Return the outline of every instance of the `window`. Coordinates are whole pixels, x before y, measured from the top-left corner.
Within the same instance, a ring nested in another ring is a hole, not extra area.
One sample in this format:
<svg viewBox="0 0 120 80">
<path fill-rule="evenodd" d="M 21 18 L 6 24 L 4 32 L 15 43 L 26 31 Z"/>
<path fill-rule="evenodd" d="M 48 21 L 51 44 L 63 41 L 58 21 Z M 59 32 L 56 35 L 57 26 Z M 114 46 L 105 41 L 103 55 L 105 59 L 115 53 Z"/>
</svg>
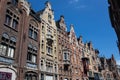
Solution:
<svg viewBox="0 0 120 80">
<path fill-rule="evenodd" d="M 28 52 L 27 56 L 27 60 L 31 62 L 36 63 L 36 61 L 37 55 L 31 54 L 33 53 Z"/>
<path fill-rule="evenodd" d="M 29 37 L 33 38 L 32 37 L 33 31 L 32 29 L 29 29 Z"/>
<path fill-rule="evenodd" d="M 28 50 L 27 59 L 29 62 L 36 63 L 37 59 L 37 50 L 36 46 L 33 46 L 30 42 L 28 45 Z"/>
<path fill-rule="evenodd" d="M 48 46 L 47 46 L 46 50 L 47 48 L 47 54 L 52 54 L 52 48 Z"/>
<path fill-rule="evenodd" d="M 8 50 L 8 57 L 14 57 L 14 53 L 15 49 L 11 47 L 9 47 Z"/>
<path fill-rule="evenodd" d="M 13 21 L 12 28 L 16 29 L 18 24 L 17 20 L 14 19 Z"/>
<path fill-rule="evenodd" d="M 11 22 L 11 18 L 12 19 L 9 15 L 6 15 L 5 24 L 9 26 L 10 26 Z"/>
<path fill-rule="evenodd" d="M 41 74 L 41 80 L 44 80 L 44 74 Z"/>
<path fill-rule="evenodd" d="M 16 38 L 14 37 L 10 37 L 10 39 L 7 33 L 3 33 L 2 38 L 2 43 L 0 43 L 0 55 L 5 56 L 12 58 L 13 58 L 15 53 L 15 49 L 16 45 L 15 47 L 16 43 Z"/>
<path fill-rule="evenodd" d="M 68 69 L 69 67 L 65 65 L 64 66 L 64 70 L 67 71 L 68 71 Z"/>
<path fill-rule="evenodd" d="M 15 37 L 11 37 L 10 39 L 10 43 L 14 45 L 16 45 L 16 38 Z"/>
<path fill-rule="evenodd" d="M 35 40 L 37 40 L 38 34 L 38 29 L 34 28 L 31 24 L 29 30 L 29 37 Z"/>
<path fill-rule="evenodd" d="M 67 60 L 67 53 L 64 53 L 64 59 Z"/>
<path fill-rule="evenodd" d="M 6 25 L 16 30 L 17 30 L 18 23 L 19 19 L 16 14 L 15 14 L 11 11 L 10 10 L 6 10 L 6 12 L 5 25 Z"/>
<path fill-rule="evenodd" d="M 0 44 L 0 55 L 4 55 L 5 57 L 7 50 L 7 46 L 3 44 Z"/>
<path fill-rule="evenodd" d="M 37 80 L 37 75 L 33 73 L 27 73 L 25 76 L 25 80 Z"/>
<path fill-rule="evenodd" d="M 69 60 L 69 53 L 65 52 L 64 55 L 64 60 Z"/>
</svg>

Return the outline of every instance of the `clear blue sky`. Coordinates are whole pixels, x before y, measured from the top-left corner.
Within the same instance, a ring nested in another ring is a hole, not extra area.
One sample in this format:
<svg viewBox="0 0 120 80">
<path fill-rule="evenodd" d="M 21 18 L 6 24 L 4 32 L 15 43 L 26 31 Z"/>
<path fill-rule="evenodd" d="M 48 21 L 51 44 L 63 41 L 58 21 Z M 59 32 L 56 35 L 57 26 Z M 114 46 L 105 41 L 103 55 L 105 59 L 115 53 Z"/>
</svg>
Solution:
<svg viewBox="0 0 120 80">
<path fill-rule="evenodd" d="M 52 8 L 54 11 L 55 16 L 55 20 L 58 20 L 60 16 L 60 15 L 64 15 L 68 30 L 69 30 L 70 26 L 70 24 L 73 24 L 74 26 L 75 31 L 78 38 L 81 34 L 83 36 L 83 40 L 84 42 L 88 41 L 92 41 L 94 48 L 95 48 L 99 49 L 100 53 L 100 55 L 104 55 L 108 58 L 111 57 L 111 54 L 115 54 L 114 55 L 116 59 L 120 64 L 120 57 L 116 43 L 117 38 L 113 28 L 112 28 L 109 17 L 108 8 L 108 4 L 107 0 L 47 0 L 51 2 Z M 45 4 L 46 0 L 28 0 L 30 3 L 32 8 L 36 11 L 38 11 L 44 8 L 45 7 L 44 2 Z"/>
</svg>

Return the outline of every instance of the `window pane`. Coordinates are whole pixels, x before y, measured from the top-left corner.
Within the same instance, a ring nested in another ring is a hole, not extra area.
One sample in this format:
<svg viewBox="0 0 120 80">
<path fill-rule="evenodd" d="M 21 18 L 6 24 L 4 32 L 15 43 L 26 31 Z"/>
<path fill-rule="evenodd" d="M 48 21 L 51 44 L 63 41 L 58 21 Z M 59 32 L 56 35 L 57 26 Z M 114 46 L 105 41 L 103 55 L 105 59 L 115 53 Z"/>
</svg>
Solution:
<svg viewBox="0 0 120 80">
<path fill-rule="evenodd" d="M 12 28 L 17 29 L 18 22 L 15 20 L 13 20 L 12 27 Z"/>
<path fill-rule="evenodd" d="M 31 61 L 31 53 L 28 53 L 27 56 L 27 60 L 30 61 Z"/>
<path fill-rule="evenodd" d="M 11 21 L 11 17 L 8 15 L 6 15 L 6 17 L 5 24 L 10 25 Z"/>
<path fill-rule="evenodd" d="M 37 32 L 34 32 L 34 39 L 37 40 Z"/>
<path fill-rule="evenodd" d="M 13 58 L 14 56 L 14 48 L 9 47 L 8 52 L 8 57 L 9 57 Z"/>
<path fill-rule="evenodd" d="M 5 56 L 6 54 L 7 47 L 4 45 L 0 44 L 0 54 Z"/>
<path fill-rule="evenodd" d="M 36 56 L 34 55 L 32 55 L 32 62 L 36 63 Z"/>
<path fill-rule="evenodd" d="M 33 31 L 32 29 L 29 29 L 29 37 L 33 38 L 32 37 Z"/>
<path fill-rule="evenodd" d="M 2 54 L 2 45 L 0 43 L 0 54 Z"/>
<path fill-rule="evenodd" d="M 64 59 L 67 60 L 67 53 L 64 53 Z"/>
</svg>

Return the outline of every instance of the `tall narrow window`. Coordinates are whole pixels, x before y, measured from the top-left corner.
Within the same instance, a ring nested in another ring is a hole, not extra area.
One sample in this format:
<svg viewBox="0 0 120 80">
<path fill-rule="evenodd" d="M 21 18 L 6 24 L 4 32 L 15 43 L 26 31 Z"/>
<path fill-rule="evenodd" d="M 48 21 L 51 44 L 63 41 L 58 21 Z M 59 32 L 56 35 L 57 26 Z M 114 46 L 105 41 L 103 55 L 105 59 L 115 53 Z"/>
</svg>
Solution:
<svg viewBox="0 0 120 80">
<path fill-rule="evenodd" d="M 9 15 L 6 15 L 5 24 L 9 26 L 10 26 L 11 22 L 11 18 L 12 19 Z"/>
<path fill-rule="evenodd" d="M 33 38 L 32 37 L 33 31 L 30 27 L 29 29 L 29 37 Z"/>
<path fill-rule="evenodd" d="M 32 62 L 36 63 L 36 58 L 37 56 L 36 55 L 32 55 Z"/>
<path fill-rule="evenodd" d="M 69 59 L 67 57 L 67 53 L 64 53 L 64 60 L 65 60 Z"/>
<path fill-rule="evenodd" d="M 34 32 L 34 39 L 37 40 L 37 32 Z"/>
<path fill-rule="evenodd" d="M 0 54 L 5 56 L 7 51 L 7 46 L 6 45 L 0 44 Z"/>
<path fill-rule="evenodd" d="M 37 59 L 37 47 L 32 45 L 31 42 L 28 46 L 28 50 L 27 59 L 28 62 L 36 63 Z"/>
<path fill-rule="evenodd" d="M 12 24 L 12 28 L 17 29 L 18 22 L 16 22 L 18 21 L 14 19 Z"/>
<path fill-rule="evenodd" d="M 41 80 L 44 80 L 44 74 L 41 74 Z"/>
<path fill-rule="evenodd" d="M 11 47 L 9 47 L 8 50 L 8 57 L 12 57 L 13 58 L 14 57 L 14 53 L 15 49 Z"/>
</svg>

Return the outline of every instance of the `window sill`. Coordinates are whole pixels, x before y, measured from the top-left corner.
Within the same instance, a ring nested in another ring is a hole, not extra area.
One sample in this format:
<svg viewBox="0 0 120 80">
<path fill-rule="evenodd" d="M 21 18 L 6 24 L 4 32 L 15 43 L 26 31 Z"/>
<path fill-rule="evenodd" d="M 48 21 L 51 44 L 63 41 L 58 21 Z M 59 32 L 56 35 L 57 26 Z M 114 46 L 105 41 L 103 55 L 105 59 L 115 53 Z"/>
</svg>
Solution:
<svg viewBox="0 0 120 80">
<path fill-rule="evenodd" d="M 29 38 L 37 42 L 38 42 L 38 40 L 33 38 L 29 36 Z"/>
<path fill-rule="evenodd" d="M 48 56 L 53 57 L 53 55 L 47 53 Z"/>
<path fill-rule="evenodd" d="M 16 32 L 18 32 L 18 30 L 13 28 L 10 26 L 6 24 L 3 24 Z"/>
<path fill-rule="evenodd" d="M 36 61 L 35 63 L 31 61 L 28 61 L 27 59 L 27 63 L 33 64 L 37 65 Z"/>
<path fill-rule="evenodd" d="M 8 59 L 15 60 L 15 58 L 10 57 L 2 55 L 0 55 L 0 57 L 7 58 Z"/>
</svg>

